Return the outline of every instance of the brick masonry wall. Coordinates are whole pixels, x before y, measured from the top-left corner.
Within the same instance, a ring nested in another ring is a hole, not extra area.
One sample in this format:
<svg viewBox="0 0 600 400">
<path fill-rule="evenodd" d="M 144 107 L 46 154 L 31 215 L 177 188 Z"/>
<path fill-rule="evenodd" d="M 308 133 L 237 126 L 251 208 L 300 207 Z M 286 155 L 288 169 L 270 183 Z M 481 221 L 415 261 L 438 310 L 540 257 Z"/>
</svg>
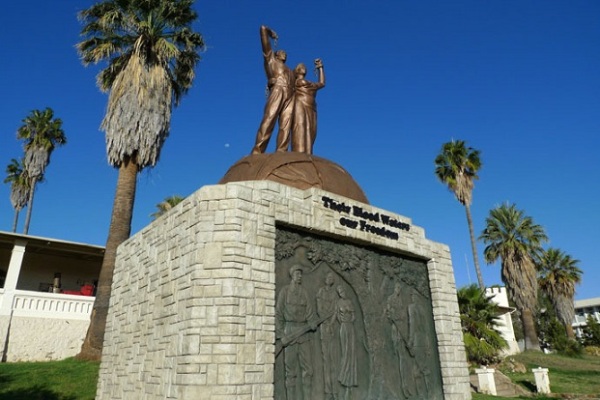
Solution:
<svg viewBox="0 0 600 400">
<path fill-rule="evenodd" d="M 261 400 L 274 398 L 274 354 L 275 258 L 274 247 L 277 223 L 308 229 L 313 232 L 409 254 L 430 260 L 428 266 L 445 399 L 470 399 L 468 374 L 460 325 L 453 272 L 448 247 L 425 239 L 424 229 L 414 226 L 395 240 L 341 226 L 339 212 L 323 206 L 322 196 L 327 196 L 354 205 L 358 202 L 315 189 L 303 191 L 268 181 L 256 181 L 203 187 L 172 210 L 132 237 L 119 248 L 98 387 L 97 399 L 236 399 Z M 361 205 L 367 211 L 384 213 L 402 222 L 411 223 L 410 219 L 367 205 Z"/>
</svg>

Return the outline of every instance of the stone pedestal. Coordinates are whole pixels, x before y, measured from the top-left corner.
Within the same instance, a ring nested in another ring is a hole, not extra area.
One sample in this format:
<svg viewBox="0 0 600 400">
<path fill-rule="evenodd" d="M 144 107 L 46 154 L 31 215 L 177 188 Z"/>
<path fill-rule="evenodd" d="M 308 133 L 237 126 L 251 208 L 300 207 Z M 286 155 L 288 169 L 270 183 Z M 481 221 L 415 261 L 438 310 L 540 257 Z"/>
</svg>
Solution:
<svg viewBox="0 0 600 400">
<path fill-rule="evenodd" d="M 371 279 L 369 260 L 332 260 L 328 267 L 349 292 L 350 308 L 366 321 L 365 310 L 360 309 L 361 301 L 352 290 L 351 279 L 361 276 L 373 286 L 367 289 L 382 298 L 388 298 L 394 289 L 394 277 L 404 258 L 424 269 L 424 286 L 396 281 L 408 288 L 427 288 L 427 293 L 412 290 L 419 302 L 428 301 L 432 340 L 436 347 L 410 356 L 420 361 L 425 353 L 434 358 L 435 370 L 422 369 L 418 376 L 435 398 L 454 400 L 470 399 L 470 388 L 449 248 L 425 238 L 425 232 L 406 217 L 317 189 L 300 190 L 270 181 L 252 181 L 203 187 L 119 247 L 96 399 L 269 399 L 275 399 L 276 351 L 276 293 L 281 290 L 276 266 L 298 255 L 295 251 L 276 245 L 283 230 L 296 232 L 310 243 L 310 237 L 322 238 L 320 258 L 326 260 L 329 241 L 340 246 L 357 246 L 400 262 L 392 268 L 379 261 L 378 268 L 388 268 L 387 274 Z M 358 381 L 351 394 L 376 393 L 372 398 L 403 398 L 397 383 L 381 379 L 374 371 L 384 373 L 397 365 L 369 365 L 370 379 Z M 356 327 L 356 341 L 362 352 L 393 355 L 393 347 L 385 303 L 377 310 L 370 310 L 368 317 L 386 327 L 385 341 L 368 341 L 368 326 L 361 331 Z M 316 287 L 307 286 L 311 279 L 324 276 L 319 270 L 326 264 L 304 265 L 306 275 L 305 288 L 316 292 Z M 315 400 L 324 395 L 315 378 L 312 389 Z M 315 260 L 311 248 L 300 259 Z M 409 319 L 412 310 L 407 303 L 403 309 Z M 322 371 L 315 371 L 314 376 L 322 375 Z"/>
<path fill-rule="evenodd" d="M 546 368 L 539 367 L 531 370 L 534 374 L 535 381 L 537 390 L 537 392 L 543 394 L 547 394 L 551 393 L 550 386 L 548 371 L 550 371 Z"/>
<path fill-rule="evenodd" d="M 497 395 L 497 393 L 494 375 L 496 369 L 488 369 L 487 367 L 483 367 L 483 368 L 475 370 L 478 378 L 479 388 L 479 392 L 484 394 Z"/>
</svg>

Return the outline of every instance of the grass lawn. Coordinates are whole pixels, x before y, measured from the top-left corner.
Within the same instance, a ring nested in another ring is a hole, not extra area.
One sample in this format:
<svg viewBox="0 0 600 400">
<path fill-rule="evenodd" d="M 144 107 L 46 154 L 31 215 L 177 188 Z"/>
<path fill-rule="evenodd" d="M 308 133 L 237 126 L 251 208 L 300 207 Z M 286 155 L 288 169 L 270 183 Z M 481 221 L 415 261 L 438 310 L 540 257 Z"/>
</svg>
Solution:
<svg viewBox="0 0 600 400">
<path fill-rule="evenodd" d="M 0 399 L 7 400 L 93 400 L 95 396 L 96 386 L 98 375 L 99 363 L 79 361 L 72 359 L 67 359 L 62 361 L 42 362 L 7 363 L 0 363 Z"/>
<path fill-rule="evenodd" d="M 512 381 L 521 385 L 530 390 L 535 390 L 535 380 L 531 369 L 540 367 L 549 369 L 549 377 L 551 392 L 557 394 L 561 394 L 568 395 L 572 394 L 585 395 L 596 395 L 588 398 L 600 398 L 600 357 L 588 355 L 583 355 L 577 358 L 573 357 L 568 357 L 556 354 L 545 354 L 538 352 L 526 352 L 512 357 L 517 361 L 523 363 L 527 368 L 528 373 L 515 373 L 507 371 L 503 371 Z"/>
<path fill-rule="evenodd" d="M 99 363 L 78 361 L 73 358 L 61 361 L 28 363 L 0 363 L 0 399 L 7 400 L 93 400 L 95 395 Z M 508 371 L 502 371 L 514 381 L 533 392 L 535 388 L 535 379 L 530 369 L 540 367 L 548 368 L 552 395 L 548 396 L 534 396 L 535 400 L 547 400 L 559 398 L 572 399 L 600 399 L 600 357 L 586 355 L 579 358 L 572 358 L 558 355 L 535 352 L 528 352 L 510 357 L 527 366 L 527 373 L 515 373 Z M 473 394 L 473 400 L 508 400 L 508 398 L 478 394 Z"/>
<path fill-rule="evenodd" d="M 533 397 L 504 397 L 488 395 L 480 394 L 478 394 L 474 393 L 472 399 L 475 400 L 508 400 L 523 399 L 527 399 L 531 400 L 532 398 Z M 532 399 L 536 400 L 556 400 L 556 397 L 552 398 L 543 396 L 536 396 Z"/>
<path fill-rule="evenodd" d="M 600 357 L 587 355 L 576 358 L 553 354 L 545 354 L 538 352 L 528 352 L 509 357 L 525 365 L 527 369 L 527 373 L 518 373 L 505 370 L 500 366 L 501 371 L 514 382 L 535 394 L 535 379 L 531 369 L 539 367 L 548 368 L 550 384 L 552 394 L 545 396 L 534 396 L 535 400 L 548 400 L 560 398 L 565 399 L 600 399 Z M 509 400 L 510 398 L 479 394 L 473 394 L 473 400 Z M 519 399 L 526 399 L 529 397 L 519 397 Z"/>
</svg>

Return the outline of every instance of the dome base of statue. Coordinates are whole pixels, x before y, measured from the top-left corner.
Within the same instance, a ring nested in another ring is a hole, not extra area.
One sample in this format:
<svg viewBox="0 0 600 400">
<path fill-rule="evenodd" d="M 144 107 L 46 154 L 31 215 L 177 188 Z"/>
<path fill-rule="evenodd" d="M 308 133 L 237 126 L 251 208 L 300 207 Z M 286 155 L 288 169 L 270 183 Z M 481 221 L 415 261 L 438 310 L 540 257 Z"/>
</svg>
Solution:
<svg viewBox="0 0 600 400">
<path fill-rule="evenodd" d="M 222 184 L 232 182 L 260 180 L 269 180 L 304 190 L 314 187 L 364 203 L 369 204 L 366 195 L 349 173 L 345 169 L 329 160 L 309 154 L 296 152 L 274 152 L 276 153 L 254 154 L 244 157 L 231 166 L 219 183 Z"/>
</svg>

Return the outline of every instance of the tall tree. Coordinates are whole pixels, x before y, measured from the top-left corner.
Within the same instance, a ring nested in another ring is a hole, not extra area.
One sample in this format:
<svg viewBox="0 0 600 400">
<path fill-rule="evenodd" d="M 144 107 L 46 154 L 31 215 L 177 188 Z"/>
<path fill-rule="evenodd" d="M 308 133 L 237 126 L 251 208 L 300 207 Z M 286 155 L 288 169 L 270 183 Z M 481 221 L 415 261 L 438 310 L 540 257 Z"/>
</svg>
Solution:
<svg viewBox="0 0 600 400">
<path fill-rule="evenodd" d="M 581 283 L 582 270 L 577 267 L 579 261 L 560 250 L 555 248 L 549 248 L 543 251 L 537 263 L 538 275 L 538 282 L 540 289 L 544 292 L 551 302 L 559 321 L 564 325 L 567 336 L 571 339 L 576 339 L 572 326 L 575 313 L 574 305 L 575 285 Z"/>
<path fill-rule="evenodd" d="M 474 186 L 474 181 L 479 178 L 477 174 L 482 166 L 480 158 L 480 152 L 471 147 L 467 147 L 465 141 L 457 140 L 443 144 L 440 154 L 435 159 L 435 173 L 439 180 L 448 186 L 449 190 L 453 192 L 457 200 L 465 207 L 473 258 L 479 286 L 483 291 L 485 287 L 479 263 L 472 218 L 470 208 L 472 201 L 472 193 Z"/>
<path fill-rule="evenodd" d="M 107 61 L 109 65 L 98 74 L 97 82 L 101 90 L 109 92 L 108 107 L 100 128 L 106 132 L 107 154 L 109 163 L 119 171 L 109 231 L 90 326 L 79 357 L 87 359 L 99 359 L 101 355 L 117 248 L 130 234 L 137 175 L 144 168 L 154 166 L 158 160 L 161 148 L 169 133 L 172 109 L 191 86 L 195 75 L 194 68 L 200 59 L 199 52 L 204 46 L 202 35 L 192 30 L 192 24 L 198 16 L 192 8 L 193 0 L 108 0 L 97 3 L 78 15 L 83 24 L 82 32 L 83 40 L 76 45 L 85 65 Z"/>
<path fill-rule="evenodd" d="M 7 175 L 3 182 L 11 184 L 10 200 L 15 212 L 12 228 L 12 232 L 16 232 L 19 214 L 22 209 L 27 206 L 29 194 L 29 180 L 26 173 L 23 168 L 22 162 L 16 159 L 12 159 L 10 163 L 7 165 L 6 172 Z"/>
<path fill-rule="evenodd" d="M 177 195 L 173 195 L 168 197 L 167 197 L 161 202 L 156 205 L 157 211 L 151 214 L 152 219 L 154 220 L 161 216 L 171 209 L 184 200 L 184 197 Z"/>
<path fill-rule="evenodd" d="M 534 315 L 537 304 L 537 287 L 536 269 L 534 261 L 541 250 L 541 244 L 548 239 L 542 226 L 535 224 L 532 218 L 526 215 L 514 205 L 504 204 L 491 210 L 486 222 L 486 226 L 480 237 L 487 246 L 484 250 L 484 256 L 487 263 L 491 264 L 499 260 L 501 261 L 501 277 L 507 288 L 508 294 L 520 312 L 525 339 L 525 348 L 531 350 L 541 350 L 535 326 Z"/>
<path fill-rule="evenodd" d="M 23 125 L 18 129 L 17 134 L 18 139 L 23 140 L 24 144 L 25 156 L 23 162 L 23 166 L 29 179 L 29 192 L 27 212 L 24 227 L 24 234 L 28 234 L 33 204 L 34 193 L 38 182 L 42 181 L 46 168 L 50 162 L 50 157 L 55 148 L 66 143 L 66 137 L 62 128 L 62 120 L 58 118 L 54 118 L 54 111 L 49 107 L 44 110 L 34 110 L 22 121 Z"/>
</svg>

